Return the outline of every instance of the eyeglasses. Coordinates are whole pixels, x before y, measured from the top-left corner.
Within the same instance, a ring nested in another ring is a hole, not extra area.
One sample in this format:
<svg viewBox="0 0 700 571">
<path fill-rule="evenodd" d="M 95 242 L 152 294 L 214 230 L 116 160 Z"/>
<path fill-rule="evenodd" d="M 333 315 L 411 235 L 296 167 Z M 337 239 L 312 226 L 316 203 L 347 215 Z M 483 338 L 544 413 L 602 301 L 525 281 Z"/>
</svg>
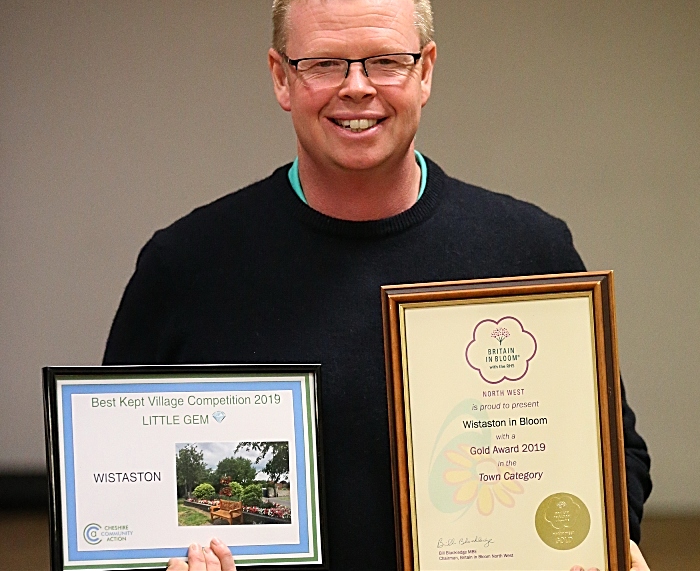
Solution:
<svg viewBox="0 0 700 571">
<path fill-rule="evenodd" d="M 347 77 L 352 63 L 361 63 L 365 75 L 375 85 L 382 86 L 399 85 L 403 83 L 411 72 L 422 55 L 421 53 L 393 53 L 357 59 L 337 58 L 310 58 L 290 59 L 285 54 L 281 54 L 287 63 L 295 68 L 301 79 L 304 83 L 312 87 L 323 88 L 339 87 Z"/>
</svg>

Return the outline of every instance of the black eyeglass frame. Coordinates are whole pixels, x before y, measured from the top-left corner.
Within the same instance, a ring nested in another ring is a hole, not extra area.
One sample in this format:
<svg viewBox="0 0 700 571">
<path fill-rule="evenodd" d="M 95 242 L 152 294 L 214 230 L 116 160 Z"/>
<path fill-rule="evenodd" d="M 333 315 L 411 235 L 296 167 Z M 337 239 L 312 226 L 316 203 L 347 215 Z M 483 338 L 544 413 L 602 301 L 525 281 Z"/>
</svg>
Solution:
<svg viewBox="0 0 700 571">
<path fill-rule="evenodd" d="M 296 69 L 299 63 L 303 61 L 314 60 L 334 60 L 347 62 L 347 66 L 344 78 L 347 78 L 349 73 L 350 67 L 352 63 L 361 63 L 363 71 L 366 77 L 369 77 L 366 66 L 366 60 L 391 56 L 408 55 L 413 57 L 413 66 L 422 58 L 422 51 L 417 53 L 403 52 L 383 54 L 375 55 L 363 58 L 356 59 L 333 57 L 310 57 L 294 59 L 290 59 L 287 55 L 283 53 L 281 54 L 285 61 Z"/>
</svg>

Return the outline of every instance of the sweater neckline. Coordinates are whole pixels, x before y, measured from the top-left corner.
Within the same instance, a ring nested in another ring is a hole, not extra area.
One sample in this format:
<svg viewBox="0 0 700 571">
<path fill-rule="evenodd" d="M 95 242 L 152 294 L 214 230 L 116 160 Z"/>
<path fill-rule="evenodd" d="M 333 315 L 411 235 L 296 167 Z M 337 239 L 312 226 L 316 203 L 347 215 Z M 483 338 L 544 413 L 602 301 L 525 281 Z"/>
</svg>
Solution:
<svg viewBox="0 0 700 571">
<path fill-rule="evenodd" d="M 273 176 L 284 189 L 283 196 L 286 211 L 315 230 L 327 234 L 352 238 L 378 238 L 402 232 L 428 219 L 434 212 L 442 197 L 446 175 L 439 166 L 424 156 L 427 166 L 427 179 L 424 193 L 412 207 L 394 216 L 383 219 L 368 221 L 351 221 L 330 217 L 316 210 L 299 200 L 287 176 L 291 163 L 279 168 Z"/>
<path fill-rule="evenodd" d="M 301 201 L 308 205 L 308 203 L 303 190 L 299 176 L 299 171 L 298 167 L 299 159 L 297 155 L 288 171 L 288 178 L 293 189 Z M 419 200 L 424 193 L 427 180 L 427 165 L 425 160 L 421 153 L 417 150 L 414 150 L 416 161 L 421 171 L 419 190 L 417 200 Z"/>
</svg>

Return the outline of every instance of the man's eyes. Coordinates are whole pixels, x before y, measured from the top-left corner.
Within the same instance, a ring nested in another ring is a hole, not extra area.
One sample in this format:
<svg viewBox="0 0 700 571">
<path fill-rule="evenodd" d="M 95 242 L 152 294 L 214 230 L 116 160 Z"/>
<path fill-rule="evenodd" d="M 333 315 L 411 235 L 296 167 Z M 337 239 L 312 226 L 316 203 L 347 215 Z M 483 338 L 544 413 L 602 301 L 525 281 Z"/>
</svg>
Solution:
<svg viewBox="0 0 700 571">
<path fill-rule="evenodd" d="M 401 65 L 402 62 L 395 58 L 390 58 L 386 57 L 384 58 L 374 59 L 369 62 L 371 65 L 386 66 L 388 67 L 393 66 Z"/>
<path fill-rule="evenodd" d="M 308 62 L 310 70 L 325 70 L 342 69 L 345 63 L 343 60 L 317 60 Z"/>
<path fill-rule="evenodd" d="M 299 71 L 315 73 L 345 72 L 347 65 L 347 61 L 340 59 L 315 59 L 311 60 L 304 60 L 298 64 Z M 366 61 L 366 67 L 378 70 L 383 69 L 385 70 L 405 68 L 411 64 L 403 58 L 395 57 L 380 57 L 376 58 L 371 58 Z"/>
</svg>

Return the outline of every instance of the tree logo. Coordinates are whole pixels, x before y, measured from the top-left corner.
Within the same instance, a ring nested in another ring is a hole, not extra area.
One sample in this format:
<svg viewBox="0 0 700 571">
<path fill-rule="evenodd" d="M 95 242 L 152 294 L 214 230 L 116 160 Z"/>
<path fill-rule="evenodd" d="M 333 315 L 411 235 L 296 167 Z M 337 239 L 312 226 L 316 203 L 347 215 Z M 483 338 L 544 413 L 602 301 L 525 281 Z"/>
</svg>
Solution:
<svg viewBox="0 0 700 571">
<path fill-rule="evenodd" d="M 501 328 L 497 328 L 492 331 L 491 336 L 499 341 L 499 345 L 501 345 L 503 340 L 510 336 L 509 330 L 503 327 Z"/>
<path fill-rule="evenodd" d="M 99 544 L 103 540 L 99 537 L 99 533 L 101 529 L 100 525 L 95 523 L 91 523 L 85 527 L 83 532 L 83 536 L 87 543 L 91 545 L 95 545 Z"/>
<path fill-rule="evenodd" d="M 528 370 L 530 360 L 534 357 L 537 350 L 537 343 L 534 335 L 525 329 L 522 323 L 516 317 L 506 316 L 498 320 L 488 319 L 483 320 L 476 325 L 473 331 L 472 339 L 466 347 L 465 356 L 470 367 L 477 371 L 483 380 L 490 384 L 496 384 L 505 380 L 516 381 L 524 377 Z"/>
</svg>

